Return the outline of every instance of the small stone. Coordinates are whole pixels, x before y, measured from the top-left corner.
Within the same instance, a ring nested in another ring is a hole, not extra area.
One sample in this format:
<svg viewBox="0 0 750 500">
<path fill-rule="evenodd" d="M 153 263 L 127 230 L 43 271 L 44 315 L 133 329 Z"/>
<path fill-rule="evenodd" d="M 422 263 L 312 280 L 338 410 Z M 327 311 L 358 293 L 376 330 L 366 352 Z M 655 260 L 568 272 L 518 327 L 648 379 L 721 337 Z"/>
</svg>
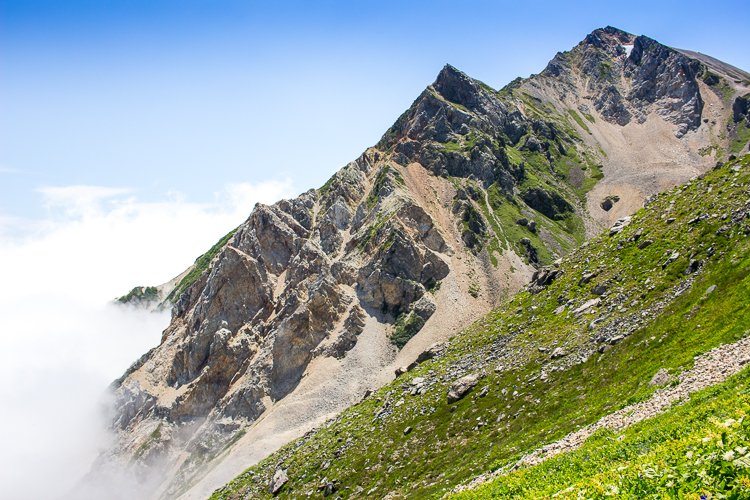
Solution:
<svg viewBox="0 0 750 500">
<path fill-rule="evenodd" d="M 479 375 L 477 374 L 472 374 L 463 377 L 454 382 L 450 387 L 447 397 L 448 403 L 451 404 L 465 397 L 478 383 Z"/>
<path fill-rule="evenodd" d="M 416 360 L 417 363 L 421 363 L 428 360 L 432 359 L 436 357 L 444 350 L 445 346 L 443 342 L 439 342 L 431 345 L 418 356 Z"/>
<path fill-rule="evenodd" d="M 273 495 L 277 495 L 284 485 L 288 482 L 288 478 L 285 470 L 281 469 L 278 469 L 275 474 L 268 486 L 268 493 Z"/>
<path fill-rule="evenodd" d="M 644 249 L 650 245 L 653 244 L 653 240 L 643 240 L 638 244 L 638 248 L 640 249 Z"/>
<path fill-rule="evenodd" d="M 411 426 L 407 426 L 404 430 L 403 433 L 405 435 L 407 435 L 412 432 L 413 428 Z"/>
<path fill-rule="evenodd" d="M 600 295 L 604 294 L 607 290 L 608 289 L 606 285 L 600 284 L 593 287 L 592 292 L 595 295 Z"/>
<path fill-rule="evenodd" d="M 629 225 L 633 217 L 628 216 L 617 220 L 610 230 L 609 235 L 610 237 L 615 235 L 622 231 L 625 227 Z"/>
<path fill-rule="evenodd" d="M 568 354 L 563 348 L 559 347 L 552 352 L 551 359 L 558 359 L 567 356 Z"/>
<path fill-rule="evenodd" d="M 573 316 L 578 316 L 587 310 L 592 307 L 598 306 L 602 299 L 597 298 L 586 301 L 583 305 L 576 309 L 572 311 Z"/>
<path fill-rule="evenodd" d="M 712 285 L 706 290 L 706 294 L 710 294 L 717 289 L 716 285 Z"/>
<path fill-rule="evenodd" d="M 672 217 L 670 219 L 669 217 L 666 221 L 667 224 L 671 224 L 676 221 L 676 218 Z"/>
<path fill-rule="evenodd" d="M 516 220 L 516 224 L 523 226 L 527 226 L 528 222 L 529 221 L 525 218 L 520 218 Z"/>
<path fill-rule="evenodd" d="M 338 491 L 338 489 L 335 483 L 331 482 L 330 482 L 325 485 L 324 494 L 325 498 L 326 497 Z"/>
<path fill-rule="evenodd" d="M 535 232 L 536 230 L 536 223 L 534 220 L 530 220 L 528 224 L 528 228 L 531 232 Z"/>
<path fill-rule="evenodd" d="M 696 272 L 698 269 L 700 265 L 700 261 L 693 259 L 692 258 L 689 265 L 682 274 L 688 275 Z"/>
<path fill-rule="evenodd" d="M 666 369 L 660 369 L 652 378 L 650 382 L 649 381 L 649 386 L 658 386 L 667 384 L 671 379 Z"/>
<path fill-rule="evenodd" d="M 587 272 L 585 273 L 584 273 L 579 281 L 579 286 L 581 286 L 587 283 L 592 279 L 597 276 L 597 272 Z"/>
</svg>

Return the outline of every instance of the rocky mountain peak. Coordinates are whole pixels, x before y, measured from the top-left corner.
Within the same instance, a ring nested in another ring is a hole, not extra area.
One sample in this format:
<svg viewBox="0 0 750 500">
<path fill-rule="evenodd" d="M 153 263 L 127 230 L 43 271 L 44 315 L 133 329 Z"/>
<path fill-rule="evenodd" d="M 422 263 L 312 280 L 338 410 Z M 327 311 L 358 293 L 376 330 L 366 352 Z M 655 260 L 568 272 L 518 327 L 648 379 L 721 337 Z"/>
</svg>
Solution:
<svg viewBox="0 0 750 500">
<path fill-rule="evenodd" d="M 607 26 L 607 27 L 594 30 L 593 32 L 586 36 L 582 43 L 583 44 L 588 44 L 603 50 L 615 48 L 618 46 L 627 45 L 633 45 L 636 36 L 612 26 Z"/>
<path fill-rule="evenodd" d="M 466 107 L 470 109 L 474 108 L 478 103 L 478 98 L 481 88 L 477 81 L 473 79 L 449 64 L 446 64 L 439 74 L 432 86 L 443 98 L 449 101 Z"/>
</svg>

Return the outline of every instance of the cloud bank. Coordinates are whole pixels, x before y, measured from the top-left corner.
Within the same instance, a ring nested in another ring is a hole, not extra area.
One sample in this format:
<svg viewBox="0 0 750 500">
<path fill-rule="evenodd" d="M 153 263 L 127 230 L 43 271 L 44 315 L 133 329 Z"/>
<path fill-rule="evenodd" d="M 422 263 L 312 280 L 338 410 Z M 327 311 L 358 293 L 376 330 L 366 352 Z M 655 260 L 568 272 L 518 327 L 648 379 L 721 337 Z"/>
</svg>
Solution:
<svg viewBox="0 0 750 500">
<path fill-rule="evenodd" d="M 158 285 L 178 275 L 217 240 L 247 218 L 255 202 L 270 203 L 293 194 L 290 181 L 272 181 L 253 184 L 231 184 L 209 204 L 190 203 L 177 193 L 170 193 L 164 201 L 153 203 L 140 202 L 131 190 L 93 186 L 40 187 L 49 216 L 43 220 L 22 220 L 0 216 L 0 262 L 4 263 L 0 293 L 0 339 L 3 355 L 0 371 L 0 497 L 18 499 L 59 498 L 88 470 L 99 449 L 107 443 L 103 420 L 103 395 L 110 382 L 122 374 L 133 361 L 159 342 L 162 330 L 169 324 L 169 313 L 152 313 L 111 305 L 111 300 L 138 285 Z"/>
</svg>

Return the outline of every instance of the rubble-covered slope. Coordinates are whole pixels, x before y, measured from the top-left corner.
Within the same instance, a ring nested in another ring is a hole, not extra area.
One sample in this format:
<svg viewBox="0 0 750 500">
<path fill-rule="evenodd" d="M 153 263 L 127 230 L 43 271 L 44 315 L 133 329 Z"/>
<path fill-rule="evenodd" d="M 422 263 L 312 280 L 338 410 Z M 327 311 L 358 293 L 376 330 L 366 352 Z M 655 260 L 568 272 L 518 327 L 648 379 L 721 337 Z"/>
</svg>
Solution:
<svg viewBox="0 0 750 500">
<path fill-rule="evenodd" d="M 726 70 L 706 83 L 709 65 L 647 39 L 608 28 L 594 32 L 570 52 L 558 55 L 541 74 L 515 81 L 499 92 L 447 65 L 377 144 L 333 176 L 322 188 L 270 206 L 257 205 L 247 221 L 231 232 L 169 286 L 173 317 L 159 345 L 140 358 L 114 385 L 113 446 L 100 456 L 89 479 L 124 469 L 138 479 L 140 496 L 198 498 L 288 442 L 393 379 L 395 367 L 409 366 L 433 342 L 447 340 L 524 285 L 534 272 L 571 251 L 621 215 L 631 213 L 657 192 L 706 169 L 734 146 L 716 130 L 728 126 L 726 109 L 737 108 L 738 124 L 747 117 L 740 96 L 743 82 L 724 85 Z M 708 98 L 722 100 L 714 125 L 704 117 Z M 644 154 L 653 154 L 668 166 L 641 163 Z"/>
<path fill-rule="evenodd" d="M 427 348 L 419 365 L 349 409 L 286 446 L 214 493 L 211 499 L 269 498 L 274 489 L 278 498 L 322 497 L 333 492 L 340 498 L 438 498 L 478 474 L 517 464 L 520 458 L 629 405 L 650 399 L 662 387 L 684 383 L 698 356 L 718 346 L 744 339 L 750 319 L 750 238 L 750 156 L 746 155 L 659 196 L 649 205 L 588 242 L 551 266 L 537 272 L 528 287 L 448 342 Z M 723 381 L 723 364 L 709 379 L 708 384 Z M 701 360 L 702 371 L 713 363 Z"/>
</svg>

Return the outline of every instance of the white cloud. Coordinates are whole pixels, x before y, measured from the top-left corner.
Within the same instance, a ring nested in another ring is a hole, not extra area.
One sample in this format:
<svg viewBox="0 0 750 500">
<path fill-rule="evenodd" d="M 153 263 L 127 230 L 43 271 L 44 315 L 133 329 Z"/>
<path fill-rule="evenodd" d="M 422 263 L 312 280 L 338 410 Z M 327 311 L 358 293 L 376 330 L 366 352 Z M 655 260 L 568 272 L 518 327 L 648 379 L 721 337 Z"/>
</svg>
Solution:
<svg viewBox="0 0 750 500">
<path fill-rule="evenodd" d="M 176 276 L 227 232 L 246 219 L 255 202 L 271 203 L 292 193 L 289 181 L 272 181 L 255 184 L 229 184 L 211 205 L 187 202 L 179 193 L 171 193 L 164 202 L 140 203 L 129 190 L 88 186 L 40 189 L 50 210 L 49 220 L 25 221 L 0 216 L 0 261 L 4 264 L 0 293 L 0 340 L 4 354 L 0 369 L 0 481 L 3 497 L 21 499 L 54 498 L 66 490 L 88 469 L 103 435 L 98 409 L 106 386 L 147 350 L 156 345 L 169 321 L 169 313 L 154 314 L 112 306 L 108 302 L 137 285 L 157 285 Z M 11 225 L 15 229 L 13 239 L 8 229 Z M 27 229 L 20 237 L 17 228 Z"/>
</svg>

